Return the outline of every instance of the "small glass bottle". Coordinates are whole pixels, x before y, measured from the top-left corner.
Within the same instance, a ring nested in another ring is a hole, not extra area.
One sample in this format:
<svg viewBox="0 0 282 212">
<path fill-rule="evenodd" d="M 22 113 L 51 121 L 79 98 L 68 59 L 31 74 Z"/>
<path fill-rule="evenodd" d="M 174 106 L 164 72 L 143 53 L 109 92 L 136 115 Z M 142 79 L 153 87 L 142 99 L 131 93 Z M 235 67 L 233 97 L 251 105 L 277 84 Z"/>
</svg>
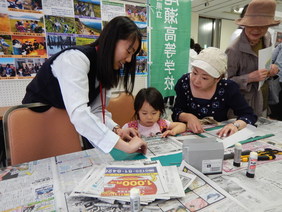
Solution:
<svg viewBox="0 0 282 212">
<path fill-rule="evenodd" d="M 130 191 L 130 204 L 131 212 L 139 212 L 140 210 L 140 190 L 137 188 L 132 188 Z"/>
<path fill-rule="evenodd" d="M 249 157 L 248 166 L 246 174 L 246 176 L 250 178 L 254 178 L 255 174 L 255 171 L 257 162 L 258 156 L 257 152 L 251 152 Z"/>
<path fill-rule="evenodd" d="M 237 167 L 240 167 L 241 163 L 241 157 L 242 149 L 242 145 L 240 143 L 236 143 L 234 149 L 234 158 L 233 165 Z"/>
</svg>

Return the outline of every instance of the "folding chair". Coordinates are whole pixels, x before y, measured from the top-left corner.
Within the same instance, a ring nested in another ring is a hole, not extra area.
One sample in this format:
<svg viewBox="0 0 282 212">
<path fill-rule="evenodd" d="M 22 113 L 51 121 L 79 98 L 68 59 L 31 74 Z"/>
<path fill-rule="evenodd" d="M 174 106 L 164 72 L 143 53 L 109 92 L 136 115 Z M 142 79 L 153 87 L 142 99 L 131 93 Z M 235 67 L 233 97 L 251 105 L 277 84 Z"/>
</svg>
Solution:
<svg viewBox="0 0 282 212">
<path fill-rule="evenodd" d="M 38 103 L 33 103 L 31 104 L 25 104 L 12 107 L 4 114 L 3 124 L 6 155 L 7 165 L 15 165 L 17 164 L 45 158 L 78 151 L 82 151 L 80 135 L 76 131 L 70 120 L 66 110 L 52 107 L 44 112 L 35 112 L 33 110 L 42 108 L 46 104 Z"/>
<path fill-rule="evenodd" d="M 116 123 L 122 127 L 125 124 L 130 121 L 134 120 L 134 112 L 135 114 L 134 107 L 134 99 L 133 95 L 127 94 L 125 92 L 121 92 L 118 97 L 112 98 L 111 98 L 107 107 L 107 110 L 112 113 L 112 118 Z"/>
</svg>

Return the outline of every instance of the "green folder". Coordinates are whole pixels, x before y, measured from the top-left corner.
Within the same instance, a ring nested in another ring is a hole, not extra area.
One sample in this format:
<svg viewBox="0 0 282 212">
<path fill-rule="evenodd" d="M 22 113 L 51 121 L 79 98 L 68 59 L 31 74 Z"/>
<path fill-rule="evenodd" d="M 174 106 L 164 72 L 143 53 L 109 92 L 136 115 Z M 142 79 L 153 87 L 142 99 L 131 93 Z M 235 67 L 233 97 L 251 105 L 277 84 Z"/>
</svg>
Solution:
<svg viewBox="0 0 282 212">
<path fill-rule="evenodd" d="M 114 160 L 118 161 L 129 160 L 137 160 L 146 159 L 146 156 L 140 153 L 132 153 L 130 154 L 114 148 L 110 153 Z"/>
<path fill-rule="evenodd" d="M 180 166 L 180 165 L 182 161 L 182 152 L 178 153 L 172 154 L 161 156 L 152 157 L 151 159 L 152 161 L 159 160 L 163 167 L 164 166 L 174 166 L 172 165 Z"/>
</svg>

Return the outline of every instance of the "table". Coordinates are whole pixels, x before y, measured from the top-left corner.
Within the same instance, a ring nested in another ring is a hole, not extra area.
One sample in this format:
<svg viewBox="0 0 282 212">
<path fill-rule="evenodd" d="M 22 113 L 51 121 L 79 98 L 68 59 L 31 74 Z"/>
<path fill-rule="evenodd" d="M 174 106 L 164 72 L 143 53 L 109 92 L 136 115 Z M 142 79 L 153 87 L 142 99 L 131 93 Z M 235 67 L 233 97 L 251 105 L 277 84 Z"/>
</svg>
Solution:
<svg viewBox="0 0 282 212">
<path fill-rule="evenodd" d="M 112 156 L 108 154 L 104 154 L 95 149 L 88 150 L 31 162 L 12 167 L 8 167 L 0 172 L 0 205 L 0 211 L 4 211 L 10 209 L 18 210 L 41 211 L 78 211 L 78 207 L 82 211 L 106 211 L 103 207 L 98 205 L 93 198 L 87 197 L 81 197 L 71 198 L 68 196 L 74 188 L 92 168 L 96 164 L 112 163 L 114 160 Z M 282 193 L 282 154 L 272 161 L 263 161 L 259 162 L 256 170 L 255 178 L 247 178 L 245 174 L 246 172 L 246 163 L 237 169 L 231 165 L 233 161 L 224 161 L 224 174 L 204 176 L 199 175 L 198 178 L 204 179 L 207 183 L 203 186 L 198 180 L 196 183 L 198 187 L 193 189 L 193 193 L 187 193 L 186 197 L 179 200 L 175 199 L 166 201 L 159 204 L 163 211 L 168 211 L 168 207 L 178 207 L 185 202 L 190 202 L 195 200 L 199 203 L 203 204 L 204 194 L 212 188 L 216 189 L 226 201 L 221 204 L 218 200 L 218 206 L 212 209 L 219 211 L 245 211 L 236 209 L 241 204 L 249 210 L 256 211 L 268 211 L 275 212 L 281 211 L 282 203 L 281 199 Z M 243 149 L 252 147 L 259 149 L 271 145 L 273 148 L 282 149 L 281 133 L 282 122 L 274 121 L 260 118 L 258 126 L 258 135 L 273 133 L 276 135 L 274 136 L 243 145 Z M 119 206 L 114 206 L 108 211 L 129 211 Z M 203 207 L 201 211 L 210 211 L 211 209 L 205 206 L 199 204 L 198 207 Z M 153 209 L 145 211 L 162 211 Z M 211 204 L 209 201 L 204 204 Z M 227 198 L 232 197 L 232 201 Z"/>
</svg>

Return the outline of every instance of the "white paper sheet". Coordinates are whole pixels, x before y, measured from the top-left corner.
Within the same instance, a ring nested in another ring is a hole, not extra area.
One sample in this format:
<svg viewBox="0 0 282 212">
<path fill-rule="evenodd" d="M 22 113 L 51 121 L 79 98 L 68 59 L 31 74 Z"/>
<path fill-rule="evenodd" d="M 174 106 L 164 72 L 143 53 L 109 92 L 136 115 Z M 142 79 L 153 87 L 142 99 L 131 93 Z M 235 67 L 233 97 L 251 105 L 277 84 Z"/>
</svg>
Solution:
<svg viewBox="0 0 282 212">
<path fill-rule="evenodd" d="M 270 70 L 270 68 L 272 61 L 272 47 L 267 47 L 269 48 L 266 48 L 259 50 L 258 55 L 258 69 L 266 69 Z M 263 80 L 259 82 L 258 90 L 260 90 L 261 86 L 263 85 L 265 80 Z"/>
<path fill-rule="evenodd" d="M 246 140 L 254 135 L 256 131 L 256 127 L 255 127 L 252 125 L 247 125 L 246 128 L 243 129 L 224 139 L 217 139 L 218 142 L 223 142 L 224 147 L 225 149 L 231 146 L 232 146 L 240 141 Z"/>
</svg>

